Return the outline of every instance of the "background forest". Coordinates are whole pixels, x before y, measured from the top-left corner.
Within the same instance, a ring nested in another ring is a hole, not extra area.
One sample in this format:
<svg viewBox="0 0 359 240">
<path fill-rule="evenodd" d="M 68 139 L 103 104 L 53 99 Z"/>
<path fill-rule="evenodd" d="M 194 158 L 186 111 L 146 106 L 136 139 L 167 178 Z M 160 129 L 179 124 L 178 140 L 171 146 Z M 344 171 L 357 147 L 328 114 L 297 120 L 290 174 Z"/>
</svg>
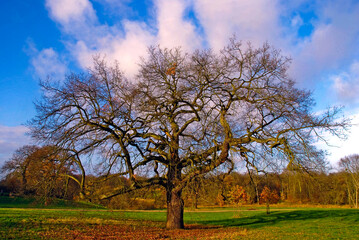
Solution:
<svg viewBox="0 0 359 240">
<path fill-rule="evenodd" d="M 195 178 L 189 182 L 183 191 L 183 198 L 186 207 L 195 208 L 202 206 L 236 206 L 252 204 L 277 203 L 296 204 L 345 205 L 358 208 L 359 155 L 351 155 L 340 160 L 340 169 L 336 172 L 324 170 L 285 169 L 279 172 L 257 173 L 255 171 L 223 173 L 219 171 Z M 54 147 L 48 147 L 26 146 L 19 149 L 13 156 L 0 170 L 7 175 L 0 182 L 1 195 L 11 196 L 34 197 L 45 204 L 49 203 L 55 198 L 69 200 L 83 200 L 102 204 L 107 207 L 115 209 L 149 209 L 166 208 L 166 198 L 165 189 L 155 186 L 119 195 L 107 200 L 98 200 L 100 195 L 108 190 L 130 185 L 130 180 L 124 177 L 119 178 L 115 175 L 106 177 L 89 175 L 83 180 L 81 175 L 76 173 L 73 166 L 61 164 L 58 160 L 59 155 L 53 155 Z M 137 175 L 136 178 L 146 178 Z M 82 189 L 81 184 L 86 188 Z"/>
</svg>

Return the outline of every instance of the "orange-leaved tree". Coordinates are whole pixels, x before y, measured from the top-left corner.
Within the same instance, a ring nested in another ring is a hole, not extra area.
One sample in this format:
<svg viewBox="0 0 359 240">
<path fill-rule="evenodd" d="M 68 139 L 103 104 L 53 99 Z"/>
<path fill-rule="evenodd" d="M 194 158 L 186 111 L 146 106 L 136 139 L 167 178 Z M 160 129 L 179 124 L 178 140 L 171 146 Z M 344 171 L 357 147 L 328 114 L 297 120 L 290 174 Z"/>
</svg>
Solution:
<svg viewBox="0 0 359 240">
<path fill-rule="evenodd" d="M 231 190 L 229 193 L 229 199 L 231 203 L 236 205 L 239 206 L 242 204 L 247 203 L 248 199 L 248 196 L 245 190 L 242 186 L 236 185 L 231 189 Z"/>
<path fill-rule="evenodd" d="M 11 177 L 15 179 L 19 182 L 19 189 L 11 189 L 14 193 L 22 195 L 35 195 L 44 198 L 46 204 L 50 197 L 63 197 L 66 195 L 68 183 L 68 176 L 70 176 L 72 169 L 68 162 L 63 163 L 64 153 L 63 151 L 59 151 L 55 146 L 45 146 L 41 147 L 33 145 L 26 145 L 16 150 L 12 157 L 3 165 L 1 170 L 7 174 L 7 177 Z"/>
<path fill-rule="evenodd" d="M 265 186 L 262 191 L 260 195 L 261 202 L 266 204 L 267 215 L 268 214 L 270 213 L 269 204 L 272 203 L 278 203 L 278 202 L 280 198 L 278 192 L 275 190 L 271 191 L 267 186 Z"/>
</svg>

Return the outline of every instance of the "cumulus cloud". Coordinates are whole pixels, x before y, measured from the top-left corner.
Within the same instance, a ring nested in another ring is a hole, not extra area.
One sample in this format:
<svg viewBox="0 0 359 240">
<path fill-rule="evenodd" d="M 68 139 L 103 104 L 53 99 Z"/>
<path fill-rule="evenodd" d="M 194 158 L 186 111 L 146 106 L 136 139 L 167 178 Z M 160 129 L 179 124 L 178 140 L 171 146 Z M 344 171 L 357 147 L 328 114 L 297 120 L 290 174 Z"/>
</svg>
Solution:
<svg viewBox="0 0 359 240">
<path fill-rule="evenodd" d="M 36 76 L 41 79 L 46 79 L 48 76 L 52 79 L 60 80 L 64 79 L 65 75 L 67 71 L 67 67 L 64 59 L 60 57 L 58 53 L 52 48 L 47 48 L 40 51 L 31 43 L 29 45 L 28 53 L 31 57 L 30 62 Z"/>
<path fill-rule="evenodd" d="M 150 32 L 146 30 L 146 25 L 136 22 L 126 21 L 122 22 L 126 33 L 124 37 L 117 35 L 108 35 L 104 37 L 98 37 L 96 46 L 92 48 L 84 41 L 80 40 L 71 47 L 75 56 L 83 68 L 91 66 L 92 62 L 92 56 L 98 54 L 104 55 L 109 61 L 117 60 L 123 70 L 127 75 L 132 76 L 137 73 L 139 59 L 146 53 L 148 44 L 155 43 L 155 38 Z"/>
<path fill-rule="evenodd" d="M 106 25 L 100 25 L 95 11 L 92 4 L 89 0 L 46 0 L 45 4 L 50 16 L 54 21 L 60 25 L 62 31 L 69 36 L 77 40 L 81 40 L 85 41 L 89 44 L 95 45 L 98 37 L 106 35 L 111 29 Z"/>
<path fill-rule="evenodd" d="M 158 42 L 161 46 L 169 48 L 177 47 L 181 46 L 187 51 L 197 49 L 201 47 L 201 37 L 196 33 L 196 29 L 195 25 L 188 20 L 184 20 L 184 13 L 186 9 L 190 7 L 188 1 L 172 0 L 157 0 L 156 3 L 157 10 L 158 32 Z"/>
<path fill-rule="evenodd" d="M 356 23 L 359 22 L 359 3 L 353 3 L 350 1 L 333 1 L 329 4 L 316 6 L 317 18 L 314 23 L 314 30 L 312 34 L 301 42 L 295 47 L 294 64 L 292 70 L 292 74 L 298 79 L 312 84 L 312 81 L 319 78 L 319 74 L 323 71 L 328 71 L 338 69 L 349 61 L 358 54 L 358 51 L 352 51 L 357 48 L 359 41 L 359 25 Z"/>
<path fill-rule="evenodd" d="M 344 61 L 351 62 L 359 53 L 352 51 L 358 43 L 359 35 L 359 4 L 348 0 L 341 1 L 337 0 L 326 3 L 318 1 L 298 0 L 288 3 L 277 0 L 272 1 L 268 0 L 239 1 L 229 0 L 216 1 L 204 0 L 153 0 L 151 4 L 147 3 L 145 7 L 154 7 L 147 10 L 147 19 L 137 20 L 129 19 L 129 15 L 124 13 L 130 11 L 132 3 L 128 0 L 121 1 L 107 0 L 93 0 L 99 4 L 105 5 L 105 9 L 111 7 L 119 13 L 115 17 L 119 19 L 113 26 L 99 21 L 93 4 L 88 0 L 46 0 L 46 5 L 51 18 L 61 26 L 62 31 L 70 37 L 66 44 L 70 53 L 82 67 L 89 67 L 92 62 L 92 55 L 99 53 L 106 55 L 109 60 L 117 59 L 128 75 L 133 75 L 137 70 L 137 64 L 139 57 L 145 55 L 147 46 L 159 44 L 163 47 L 169 47 L 180 46 L 187 51 L 203 47 L 204 42 L 210 47 L 216 50 L 220 49 L 225 45 L 232 34 L 236 34 L 237 38 L 244 41 L 251 41 L 254 46 L 258 46 L 267 41 L 274 46 L 283 50 L 284 54 L 293 58 L 293 63 L 289 73 L 303 86 L 313 89 L 313 80 L 320 81 L 319 74 L 324 70 L 338 69 Z M 299 30 L 303 25 L 310 25 L 313 29 L 308 36 L 298 38 Z M 309 12 L 314 13 L 311 19 L 303 19 L 302 15 Z M 190 11 L 193 16 L 189 16 Z"/>
<path fill-rule="evenodd" d="M 197 0 L 194 4 L 196 13 L 200 22 L 203 27 L 210 46 L 214 49 L 221 49 L 227 42 L 229 37 L 235 33 L 239 39 L 246 41 L 250 41 L 257 46 L 266 41 L 273 43 L 277 43 L 283 39 L 280 38 L 281 28 L 279 21 L 279 2 L 275 0 L 274 1 L 266 0 L 240 1 L 226 0 L 219 1 L 203 0 Z"/>
<path fill-rule="evenodd" d="M 8 160 L 16 149 L 22 146 L 30 143 L 30 138 L 24 134 L 29 131 L 27 130 L 29 129 L 24 126 L 19 126 L 11 127 L 0 125 L 0 166 L 2 166 L 6 160 Z"/>
<path fill-rule="evenodd" d="M 349 104 L 358 103 L 359 101 L 358 92 L 359 94 L 359 62 L 357 61 L 356 61 L 352 63 L 348 72 L 343 72 L 338 75 L 332 77 L 333 82 L 332 87 L 339 101 Z"/>
<path fill-rule="evenodd" d="M 184 50 L 192 50 L 201 47 L 201 38 L 196 32 L 195 25 L 188 20 L 184 19 L 185 11 L 190 5 L 189 1 L 171 0 L 157 0 L 154 2 L 156 12 L 157 26 L 150 27 L 148 23 L 123 19 L 115 26 L 104 25 L 99 24 L 93 7 L 88 0 L 77 0 L 70 3 L 70 7 L 65 9 L 61 9 L 62 4 L 66 5 L 68 1 L 53 0 L 48 0 L 46 5 L 53 20 L 59 23 L 62 27 L 64 32 L 73 37 L 74 41 L 67 42 L 67 46 L 72 55 L 79 63 L 84 68 L 91 66 L 92 62 L 92 56 L 96 54 L 104 55 L 110 61 L 117 60 L 122 68 L 128 76 L 133 76 L 137 71 L 140 57 L 145 55 L 149 45 L 154 45 L 159 44 L 163 47 L 173 48 L 172 47 L 182 46 Z M 119 5 L 110 0 L 101 0 L 101 2 L 119 7 L 124 5 L 125 1 Z"/>
<path fill-rule="evenodd" d="M 50 15 L 53 19 L 63 25 L 66 25 L 70 23 L 77 22 L 83 22 L 87 20 L 94 21 L 96 20 L 96 15 L 94 10 L 90 1 L 86 0 L 46 0 L 46 7 L 49 9 Z"/>
<path fill-rule="evenodd" d="M 145 23 L 125 20 L 121 20 L 117 27 L 99 23 L 94 8 L 90 1 L 86 0 L 47 0 L 46 5 L 53 20 L 59 23 L 65 33 L 74 39 L 66 43 L 67 48 L 82 68 L 91 67 L 93 56 L 99 54 L 104 55 L 108 61 L 112 61 L 117 60 L 120 64 L 125 73 L 131 76 L 135 74 L 139 57 L 145 54 L 147 49 L 148 44 L 154 43 L 154 39 Z M 104 1 L 99 1 L 112 5 L 123 6 L 124 2 L 119 5 L 109 0 Z M 68 8 L 62 9 L 60 6 L 69 4 Z"/>
</svg>

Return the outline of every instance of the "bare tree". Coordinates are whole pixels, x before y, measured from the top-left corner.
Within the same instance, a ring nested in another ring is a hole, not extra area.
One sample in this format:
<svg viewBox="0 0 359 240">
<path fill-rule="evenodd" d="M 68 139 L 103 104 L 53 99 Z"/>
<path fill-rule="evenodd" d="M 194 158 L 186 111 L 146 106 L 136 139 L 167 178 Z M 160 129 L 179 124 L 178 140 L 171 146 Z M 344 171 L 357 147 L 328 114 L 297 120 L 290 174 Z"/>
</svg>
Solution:
<svg viewBox="0 0 359 240">
<path fill-rule="evenodd" d="M 141 61 L 139 73 L 134 81 L 127 81 L 117 64 L 109 68 L 101 58 L 95 58 L 93 69 L 84 74 L 70 74 L 63 83 L 42 82 L 44 94 L 42 100 L 36 104 L 38 114 L 30 123 L 33 137 L 45 142 L 49 142 L 65 149 L 76 149 L 77 154 L 97 154 L 97 161 L 102 170 L 102 178 L 126 176 L 133 182 L 130 186 L 116 188 L 98 197 L 105 199 L 137 189 L 155 185 L 162 185 L 167 191 L 167 228 L 184 228 L 182 190 L 191 179 L 217 169 L 229 171 L 233 169 L 235 161 L 244 161 L 255 169 L 263 165 L 263 161 L 270 163 L 277 162 L 281 158 L 284 164 L 293 163 L 305 167 L 314 162 L 313 157 L 316 150 L 311 145 L 325 130 L 339 136 L 348 122 L 335 120 L 339 109 L 330 109 L 322 115 L 312 114 L 311 109 L 314 103 L 309 92 L 295 88 L 294 83 L 287 75 L 289 60 L 267 44 L 257 50 L 248 45 L 244 47 L 234 39 L 218 55 L 208 50 L 185 54 L 179 49 L 162 49 L 158 47 L 149 48 L 149 55 Z M 147 178 L 136 177 L 142 174 Z"/>
<path fill-rule="evenodd" d="M 339 163 L 339 167 L 348 174 L 347 182 L 348 194 L 349 201 L 351 201 L 355 207 L 356 208 L 358 208 L 359 182 L 359 154 L 354 154 L 341 158 Z"/>
</svg>

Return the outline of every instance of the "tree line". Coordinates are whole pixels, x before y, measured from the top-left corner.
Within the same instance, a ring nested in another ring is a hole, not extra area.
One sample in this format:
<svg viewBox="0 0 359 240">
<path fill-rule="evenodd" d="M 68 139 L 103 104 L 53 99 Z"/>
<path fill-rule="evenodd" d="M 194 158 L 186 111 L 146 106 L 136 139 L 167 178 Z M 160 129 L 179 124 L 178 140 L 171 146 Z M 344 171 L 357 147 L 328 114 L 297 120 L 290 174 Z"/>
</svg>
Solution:
<svg viewBox="0 0 359 240">
<path fill-rule="evenodd" d="M 244 204 L 286 203 L 293 204 L 349 205 L 358 208 L 359 172 L 359 155 L 355 154 L 341 159 L 339 163 L 340 167 L 338 171 L 330 173 L 323 171 L 308 171 L 288 168 L 278 173 L 273 172 L 267 173 L 246 172 L 242 173 L 234 171 L 230 173 L 214 172 L 194 178 L 189 182 L 183 190 L 183 198 L 186 207 L 196 208 L 200 206 L 234 206 Z M 2 166 L 1 171 L 6 174 L 0 185 L 2 193 L 18 196 L 27 196 L 36 197 L 48 203 L 53 198 L 72 200 L 86 199 L 116 209 L 150 209 L 166 207 L 166 195 L 164 189 L 155 186 L 130 192 L 105 200 L 99 200 L 99 196 L 108 190 L 130 186 L 131 180 L 125 177 L 118 178 L 115 174 L 105 177 L 90 175 L 82 182 L 82 177 L 76 169 L 76 165 L 64 165 L 61 159 L 67 155 L 60 155 L 58 150 L 54 147 L 25 146 L 18 149 L 8 161 Z M 146 176 L 135 176 L 140 179 L 146 179 Z M 85 191 L 82 186 L 86 186 Z"/>
</svg>

